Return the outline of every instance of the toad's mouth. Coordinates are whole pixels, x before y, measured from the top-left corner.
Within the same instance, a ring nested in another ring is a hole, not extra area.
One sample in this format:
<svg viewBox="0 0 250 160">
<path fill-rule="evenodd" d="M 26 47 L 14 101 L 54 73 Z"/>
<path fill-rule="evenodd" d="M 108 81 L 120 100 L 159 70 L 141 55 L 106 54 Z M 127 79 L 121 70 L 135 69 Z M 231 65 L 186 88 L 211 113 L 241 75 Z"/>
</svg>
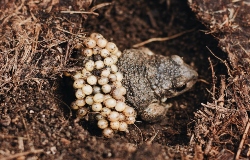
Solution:
<svg viewBox="0 0 250 160">
<path fill-rule="evenodd" d="M 187 91 L 191 88 L 192 88 L 192 86 L 196 83 L 198 78 L 193 78 L 193 79 L 180 86 L 176 86 L 171 89 L 165 90 L 165 94 L 164 94 L 166 98 L 171 98 L 179 95 Z"/>
</svg>

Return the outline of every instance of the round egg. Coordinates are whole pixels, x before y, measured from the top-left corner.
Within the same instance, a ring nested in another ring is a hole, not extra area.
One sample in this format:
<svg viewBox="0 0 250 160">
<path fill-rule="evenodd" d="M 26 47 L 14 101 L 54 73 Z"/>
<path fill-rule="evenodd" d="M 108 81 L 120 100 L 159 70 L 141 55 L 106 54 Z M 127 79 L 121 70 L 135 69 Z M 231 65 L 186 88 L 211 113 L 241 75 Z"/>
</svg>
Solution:
<svg viewBox="0 0 250 160">
<path fill-rule="evenodd" d="M 97 123 L 97 125 L 100 129 L 104 129 L 108 127 L 108 121 L 104 119 L 100 119 Z"/>
<path fill-rule="evenodd" d="M 77 99 L 75 102 L 77 106 L 82 107 L 86 104 L 84 99 Z"/>
<path fill-rule="evenodd" d="M 111 85 L 107 84 L 104 84 L 102 87 L 102 91 L 105 93 L 109 93 L 110 92 L 112 88 L 111 89 Z"/>
<path fill-rule="evenodd" d="M 95 67 L 96 69 L 100 69 L 104 68 L 104 62 L 101 60 L 95 62 Z"/>
<path fill-rule="evenodd" d="M 86 82 L 82 79 L 76 79 L 73 84 L 73 87 L 77 89 L 82 88 L 85 83 Z"/>
<path fill-rule="evenodd" d="M 105 128 L 102 133 L 104 137 L 108 138 L 112 138 L 114 136 L 114 132 L 113 129 L 109 128 Z"/>
<path fill-rule="evenodd" d="M 104 100 L 104 105 L 108 108 L 114 108 L 116 105 L 117 101 L 113 98 L 109 98 Z"/>
<path fill-rule="evenodd" d="M 92 48 L 96 46 L 96 41 L 93 39 L 89 37 L 88 37 L 84 39 L 84 45 L 88 48 Z"/>
<path fill-rule="evenodd" d="M 92 111 L 97 112 L 101 111 L 102 109 L 102 104 L 100 103 L 95 103 L 91 106 L 92 110 Z"/>
<path fill-rule="evenodd" d="M 80 118 L 84 117 L 88 112 L 88 109 L 84 107 L 82 108 L 80 108 L 77 112 L 77 116 Z"/>
<path fill-rule="evenodd" d="M 85 56 L 89 57 L 93 55 L 93 50 L 91 48 L 87 48 L 83 50 L 81 51 L 83 52 L 81 52 L 83 56 Z"/>
<path fill-rule="evenodd" d="M 106 107 L 103 107 L 100 114 L 105 117 L 106 117 L 111 113 L 111 109 Z"/>
<path fill-rule="evenodd" d="M 103 49 L 100 51 L 100 55 L 104 58 L 108 57 L 109 55 L 110 57 L 110 53 L 107 49 Z"/>
<path fill-rule="evenodd" d="M 119 119 L 119 113 L 115 111 L 111 111 L 107 118 L 108 118 L 109 121 L 113 122 L 114 121 L 118 121 Z"/>
<path fill-rule="evenodd" d="M 94 39 L 96 41 L 101 38 L 104 38 L 102 37 L 104 36 L 99 33 L 91 33 L 90 38 Z"/>
<path fill-rule="evenodd" d="M 114 60 L 110 57 L 106 57 L 104 60 L 104 64 L 108 66 L 110 66 L 114 64 Z"/>
<path fill-rule="evenodd" d="M 85 93 L 85 95 L 89 95 L 92 94 L 93 90 L 93 89 L 90 85 L 86 84 L 84 84 L 82 88 L 83 93 Z"/>
<path fill-rule="evenodd" d="M 104 100 L 104 95 L 100 93 L 98 93 L 94 95 L 93 98 L 94 102 L 99 103 L 103 102 Z"/>
<path fill-rule="evenodd" d="M 93 70 L 95 65 L 94 61 L 90 60 L 87 62 L 86 61 L 85 68 L 87 71 L 92 71 Z"/>
<path fill-rule="evenodd" d="M 117 102 L 115 108 L 116 111 L 121 112 L 126 108 L 126 104 L 124 102 L 118 101 Z"/>
<path fill-rule="evenodd" d="M 85 99 L 86 104 L 91 105 L 94 103 L 93 96 L 87 96 Z"/>
<path fill-rule="evenodd" d="M 119 129 L 117 130 L 122 131 L 127 131 L 128 127 L 128 126 L 126 122 L 120 122 L 119 127 Z"/>
<path fill-rule="evenodd" d="M 104 48 L 105 48 L 108 42 L 105 38 L 102 37 L 96 40 L 98 41 L 96 42 L 99 47 Z"/>
<path fill-rule="evenodd" d="M 114 130 L 118 130 L 120 126 L 120 122 L 118 121 L 112 121 L 114 122 L 110 122 L 110 128 Z"/>
<path fill-rule="evenodd" d="M 106 49 L 110 52 L 112 53 L 113 52 L 117 51 L 118 49 L 115 43 L 111 42 L 108 42 L 106 45 Z"/>
<path fill-rule="evenodd" d="M 101 76 L 104 77 L 108 77 L 110 74 L 110 70 L 108 69 L 104 69 L 103 71 L 102 69 Z"/>
<path fill-rule="evenodd" d="M 135 116 L 136 114 L 135 110 L 134 109 L 134 108 L 127 106 L 126 107 L 123 111 L 123 114 L 128 117 L 131 116 Z"/>
<path fill-rule="evenodd" d="M 77 89 L 75 93 L 76 98 L 79 99 L 83 99 L 85 97 L 85 93 L 83 93 L 82 89 Z"/>
</svg>

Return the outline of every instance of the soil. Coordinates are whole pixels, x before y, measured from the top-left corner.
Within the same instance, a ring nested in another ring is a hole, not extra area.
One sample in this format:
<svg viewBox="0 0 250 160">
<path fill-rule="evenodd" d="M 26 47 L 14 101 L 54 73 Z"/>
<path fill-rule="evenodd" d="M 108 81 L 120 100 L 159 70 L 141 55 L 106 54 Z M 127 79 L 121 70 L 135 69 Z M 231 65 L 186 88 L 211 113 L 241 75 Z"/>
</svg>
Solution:
<svg viewBox="0 0 250 160">
<path fill-rule="evenodd" d="M 238 11 L 245 23 L 240 25 L 244 26 L 243 31 L 224 28 L 219 28 L 217 24 L 211 30 L 213 12 L 204 12 L 218 9 L 219 4 L 196 1 L 189 1 L 177 0 L 173 1 L 167 0 L 148 1 L 144 0 L 132 1 L 121 0 L 107 1 L 78 0 L 52 1 L 47 0 L 36 2 L 32 0 L 1 1 L 0 24 L 0 112 L 0 159 L 27 159 L 31 160 L 36 159 L 147 159 L 151 157 L 158 159 L 178 159 L 191 158 L 196 159 L 209 158 L 213 159 L 224 158 L 238 158 L 245 159 L 248 155 L 248 130 L 249 126 L 248 119 L 250 85 L 249 80 L 249 54 L 246 48 L 247 42 L 244 34 L 249 28 L 249 23 L 243 13 L 248 11 L 249 6 L 239 3 L 223 2 L 223 5 L 229 8 L 234 5 L 244 6 Z M 77 64 L 79 60 L 75 56 L 75 48 L 81 35 L 98 32 L 117 44 L 120 50 L 131 48 L 136 44 L 151 38 L 171 36 L 183 32 L 188 32 L 171 40 L 154 42 L 144 45 L 157 54 L 168 55 L 176 54 L 180 56 L 199 73 L 199 80 L 189 92 L 166 101 L 175 104 L 167 113 L 167 119 L 158 123 L 149 123 L 139 120 L 129 127 L 129 133 L 116 133 L 113 139 L 102 138 L 101 131 L 91 119 L 76 121 L 75 114 L 69 106 L 74 99 L 74 92 L 69 78 L 63 76 L 64 71 L 73 72 L 78 68 Z M 235 48 L 231 47 L 227 48 L 228 44 L 235 47 L 231 42 L 235 37 L 228 38 L 231 33 L 242 35 L 245 43 Z M 86 13 L 60 13 L 70 9 L 74 11 L 90 11 Z M 112 2 L 108 5 L 102 6 L 98 5 Z M 215 16 L 215 20 L 221 18 L 221 16 Z M 92 12 L 95 7 L 99 8 Z"/>
</svg>

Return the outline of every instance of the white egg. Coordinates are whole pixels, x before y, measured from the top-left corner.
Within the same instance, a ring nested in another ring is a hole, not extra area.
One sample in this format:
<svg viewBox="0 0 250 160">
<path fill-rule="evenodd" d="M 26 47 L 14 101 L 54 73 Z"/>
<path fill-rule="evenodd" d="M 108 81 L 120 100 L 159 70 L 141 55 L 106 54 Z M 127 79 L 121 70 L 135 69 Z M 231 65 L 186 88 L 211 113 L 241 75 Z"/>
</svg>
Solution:
<svg viewBox="0 0 250 160">
<path fill-rule="evenodd" d="M 87 77 L 89 77 L 91 74 L 90 70 L 89 72 L 85 67 L 83 70 L 82 68 L 82 75 L 83 79 L 85 79 L 86 81 Z"/>
<path fill-rule="evenodd" d="M 82 52 L 82 55 L 89 57 L 93 55 L 93 50 L 91 48 L 87 48 L 83 50 L 82 50 L 81 54 Z"/>
<path fill-rule="evenodd" d="M 125 95 L 126 93 L 126 88 L 122 86 L 118 89 L 121 91 L 122 95 Z"/>
<path fill-rule="evenodd" d="M 96 46 L 96 41 L 93 39 L 89 37 L 88 37 L 84 39 L 84 45 L 88 48 L 92 48 Z"/>
<path fill-rule="evenodd" d="M 122 87 L 122 83 L 119 81 L 115 81 L 114 83 L 113 81 L 113 85 L 115 88 L 119 88 Z"/>
<path fill-rule="evenodd" d="M 75 101 L 76 105 L 79 105 L 77 106 L 82 107 L 86 104 L 84 99 L 78 99 Z"/>
<path fill-rule="evenodd" d="M 128 118 L 127 116 L 125 122 L 128 124 L 134 124 L 136 120 L 134 116 L 129 116 Z"/>
<path fill-rule="evenodd" d="M 109 81 L 110 80 L 106 77 L 101 77 L 98 81 L 99 86 L 100 85 L 104 85 L 108 83 Z"/>
<path fill-rule="evenodd" d="M 112 138 L 114 136 L 114 132 L 113 129 L 109 128 L 105 128 L 102 133 L 104 137 L 108 138 Z"/>
<path fill-rule="evenodd" d="M 77 89 L 82 88 L 85 83 L 86 82 L 82 79 L 76 79 L 73 84 L 73 87 Z"/>
<path fill-rule="evenodd" d="M 110 66 L 114 64 L 114 60 L 110 57 L 106 57 L 104 60 L 104 64 L 108 66 Z"/>
<path fill-rule="evenodd" d="M 113 122 L 114 121 L 118 121 L 119 119 L 119 113 L 115 111 L 111 111 L 107 118 L 108 118 L 109 121 Z"/>
<path fill-rule="evenodd" d="M 117 88 L 113 90 L 112 93 L 112 97 L 113 97 L 117 100 L 124 98 L 123 97 L 123 93 L 121 89 L 119 88 Z"/>
<path fill-rule="evenodd" d="M 85 93 L 81 90 L 83 89 L 77 89 L 75 93 L 76 98 L 79 99 L 83 99 L 85 97 Z"/>
<path fill-rule="evenodd" d="M 118 51 L 118 49 L 115 43 L 111 42 L 108 42 L 106 45 L 106 49 L 110 52 L 115 52 L 117 49 Z"/>
<path fill-rule="evenodd" d="M 114 108 L 116 105 L 117 101 L 113 98 L 109 98 L 104 100 L 104 105 L 108 108 Z"/>
<path fill-rule="evenodd" d="M 96 41 L 101 38 L 104 38 L 102 37 L 104 36 L 99 33 L 91 33 L 90 37 Z"/>
<path fill-rule="evenodd" d="M 114 55 L 109 56 L 113 59 L 113 63 L 116 64 L 118 60 L 118 57 L 115 55 Z"/>
<path fill-rule="evenodd" d="M 95 103 L 91 106 L 92 110 L 92 111 L 97 112 L 101 111 L 102 109 L 102 104 L 100 103 Z"/>
<path fill-rule="evenodd" d="M 118 121 L 112 121 L 114 122 L 110 122 L 110 128 L 114 130 L 118 130 L 120 126 L 120 122 Z"/>
<path fill-rule="evenodd" d="M 100 93 L 98 93 L 94 95 L 93 98 L 94 102 L 99 103 L 103 102 L 104 100 L 104 95 Z"/>
<path fill-rule="evenodd" d="M 92 71 L 93 70 L 95 65 L 94 62 L 95 61 L 89 60 L 90 61 L 86 62 L 85 67 L 87 71 Z"/>
<path fill-rule="evenodd" d="M 106 117 L 111 113 L 111 109 L 106 107 L 103 107 L 100 114 L 105 117 Z"/>
<path fill-rule="evenodd" d="M 127 131 L 128 126 L 126 122 L 120 122 L 120 125 L 118 130 L 121 131 Z"/>
<path fill-rule="evenodd" d="M 84 92 L 87 96 L 88 95 L 92 94 L 93 90 L 93 89 L 90 85 L 86 84 L 84 84 L 84 86 L 82 88 L 83 94 Z"/>
<path fill-rule="evenodd" d="M 99 128 L 103 129 L 108 127 L 108 121 L 104 119 L 102 119 L 98 121 L 97 124 Z"/>
<path fill-rule="evenodd" d="M 118 67 L 114 64 L 110 66 L 112 74 L 113 73 L 119 72 L 118 71 Z"/>
<path fill-rule="evenodd" d="M 117 78 L 117 81 L 122 81 L 123 77 L 123 74 L 120 72 L 116 72 L 115 74 Z"/>
<path fill-rule="evenodd" d="M 115 108 L 116 111 L 121 112 L 126 108 L 126 104 L 124 102 L 118 101 L 117 102 Z"/>
<path fill-rule="evenodd" d="M 104 95 L 104 102 L 107 98 L 108 99 L 113 97 L 109 94 L 105 94 L 107 95 Z"/>
<path fill-rule="evenodd" d="M 95 85 L 97 83 L 97 79 L 96 76 L 92 75 L 90 75 L 87 79 L 88 84 L 93 85 Z"/>
<path fill-rule="evenodd" d="M 102 91 L 105 93 L 109 93 L 110 92 L 112 88 L 111 89 L 111 85 L 107 84 L 104 84 L 102 87 Z"/>
<path fill-rule="evenodd" d="M 86 104 L 91 105 L 94 103 L 93 96 L 87 96 L 85 99 Z"/>
<path fill-rule="evenodd" d="M 113 82 L 118 80 L 117 79 L 117 78 L 115 74 L 110 74 L 108 78 L 109 78 L 109 80 Z"/>
<path fill-rule="evenodd" d="M 121 58 L 122 52 L 118 50 L 118 51 L 113 54 L 115 55 L 119 58 L 120 56 Z"/>
<path fill-rule="evenodd" d="M 96 69 L 100 69 L 104 68 L 104 62 L 101 60 L 95 62 L 95 67 Z"/>
<path fill-rule="evenodd" d="M 102 49 L 103 48 L 101 48 L 97 46 L 96 45 L 93 49 L 92 47 L 92 51 L 94 55 L 99 54 L 100 54 L 100 53 Z"/>
<path fill-rule="evenodd" d="M 108 57 L 109 55 L 110 57 L 110 53 L 107 49 L 103 49 L 100 51 L 100 55 L 104 58 Z"/>
<path fill-rule="evenodd" d="M 101 76 L 104 77 L 108 77 L 110 74 L 110 70 L 109 69 L 105 69 L 101 72 Z"/>
<path fill-rule="evenodd" d="M 124 121 L 126 117 L 123 113 L 119 113 L 119 121 Z"/>
<path fill-rule="evenodd" d="M 106 47 L 106 46 L 108 42 L 105 38 L 102 37 L 97 40 L 97 45 L 102 48 Z"/>
<path fill-rule="evenodd" d="M 83 78 L 83 74 L 79 73 L 81 72 L 76 72 L 73 76 L 74 81 L 75 80 Z"/>
<path fill-rule="evenodd" d="M 126 107 L 123 111 L 123 114 L 128 117 L 131 116 L 135 116 L 136 114 L 135 110 L 134 109 L 134 108 L 127 106 Z"/>
</svg>

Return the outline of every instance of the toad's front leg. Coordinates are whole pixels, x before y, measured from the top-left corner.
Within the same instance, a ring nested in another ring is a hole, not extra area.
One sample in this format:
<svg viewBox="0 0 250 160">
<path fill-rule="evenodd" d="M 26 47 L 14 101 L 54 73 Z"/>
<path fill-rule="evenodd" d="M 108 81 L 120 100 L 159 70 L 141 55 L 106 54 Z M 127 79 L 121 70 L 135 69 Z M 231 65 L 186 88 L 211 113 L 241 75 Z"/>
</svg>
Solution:
<svg viewBox="0 0 250 160">
<path fill-rule="evenodd" d="M 158 101 L 155 101 L 153 102 L 146 107 L 140 114 L 141 118 L 146 121 L 151 122 L 156 122 L 162 120 L 165 116 L 168 110 L 172 105 L 173 104 L 170 104 L 162 103 Z"/>
</svg>

